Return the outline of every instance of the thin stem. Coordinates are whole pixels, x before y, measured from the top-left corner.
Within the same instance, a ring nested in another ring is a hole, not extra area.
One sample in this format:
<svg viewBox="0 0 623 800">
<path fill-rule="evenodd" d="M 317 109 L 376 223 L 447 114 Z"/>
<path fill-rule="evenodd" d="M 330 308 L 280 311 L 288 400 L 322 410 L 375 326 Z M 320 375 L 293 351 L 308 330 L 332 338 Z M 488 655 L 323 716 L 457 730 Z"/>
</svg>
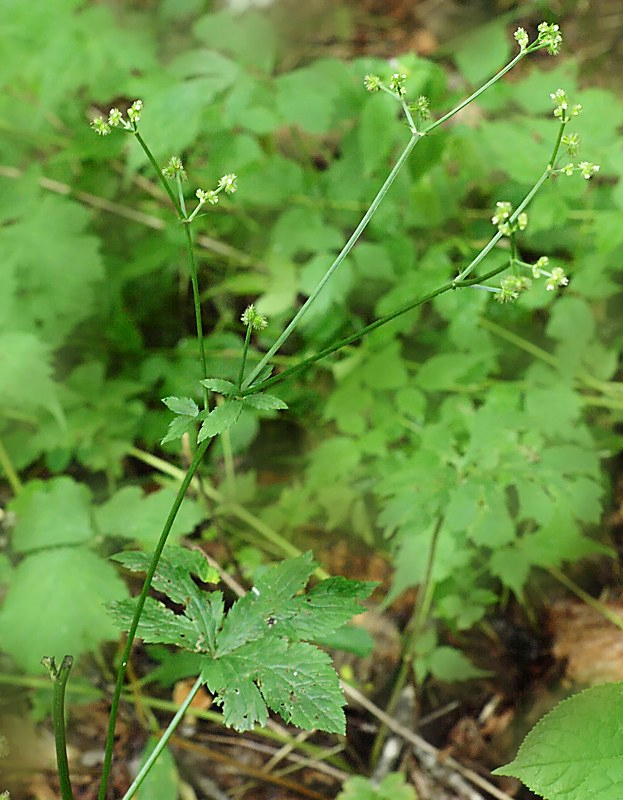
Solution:
<svg viewBox="0 0 623 800">
<path fill-rule="evenodd" d="M 499 80 L 509 71 L 522 59 L 528 54 L 526 50 L 520 52 L 517 56 L 481 87 L 451 110 L 440 118 L 422 130 L 422 134 L 427 134 L 445 122 L 460 111 L 486 91 Z"/>
<path fill-rule="evenodd" d="M 252 394 L 264 390 L 270 386 L 281 382 L 292 375 L 297 373 L 314 363 L 360 339 L 365 335 L 377 329 L 419 306 L 450 290 L 474 285 L 481 281 L 495 276 L 506 269 L 509 265 L 506 263 L 475 279 L 461 280 L 457 279 L 449 281 L 437 289 L 376 320 L 358 331 L 330 345 L 309 357 L 278 374 L 248 388 L 241 391 L 243 395 Z"/>
<path fill-rule="evenodd" d="M 557 157 L 561 142 L 564 130 L 569 120 L 566 119 L 561 121 L 557 137 L 548 165 L 550 169 L 553 169 Z"/>
<path fill-rule="evenodd" d="M 10 457 L 4 446 L 2 440 L 0 440 L 0 466 L 3 470 L 9 484 L 14 495 L 18 495 L 22 491 L 23 486 L 19 477 L 14 467 Z"/>
<path fill-rule="evenodd" d="M 179 218 L 183 219 L 185 215 L 184 215 L 181 207 L 162 171 L 146 143 L 139 132 L 135 128 L 134 135 L 148 158 L 160 182 L 173 204 Z"/>
<path fill-rule="evenodd" d="M 44 659 L 44 663 L 48 668 L 54 681 L 53 698 L 53 718 L 56 755 L 61 796 L 63 800 L 73 800 L 73 794 L 70 779 L 67 755 L 65 709 L 65 691 L 73 661 L 72 656 L 66 655 L 63 659 L 60 667 L 56 669 L 53 659 Z"/>
<path fill-rule="evenodd" d="M 117 715 L 127 665 L 140 619 L 154 574 L 171 529 L 187 490 L 209 446 L 213 439 L 207 439 L 198 446 L 193 459 L 181 483 L 175 499 L 173 503 L 159 539 L 148 570 L 146 574 L 141 592 L 138 598 L 133 618 L 127 634 L 127 640 L 118 667 L 115 687 L 112 699 L 99 794 L 99 800 L 105 800 L 108 781 L 110 773 Z"/>
<path fill-rule="evenodd" d="M 444 517 L 440 515 L 437 520 L 433 529 L 424 576 L 419 588 L 414 609 L 407 628 L 407 638 L 404 645 L 401 665 L 392 689 L 391 695 L 385 711 L 392 716 L 403 688 L 408 678 L 413 662 L 413 656 L 418 640 L 421 635 L 428 616 L 433 596 L 434 586 L 432 578 L 438 544 Z M 373 766 L 377 763 L 384 742 L 387 734 L 387 727 L 381 724 L 373 745 L 371 759 Z"/>
<path fill-rule="evenodd" d="M 207 362 L 205 350 L 201 310 L 201 303 L 198 282 L 197 266 L 194 251 L 192 235 L 190 228 L 190 224 L 184 224 L 187 248 L 190 267 L 192 289 L 195 314 L 196 332 L 200 356 L 203 379 L 209 377 L 207 373 Z M 208 390 L 203 386 L 203 401 L 204 409 L 207 410 L 208 406 Z"/>
<path fill-rule="evenodd" d="M 518 206 L 508 220 L 509 225 L 516 221 L 519 215 L 529 204 L 544 183 L 551 176 L 551 170 L 549 164 L 547 168 Z M 498 231 L 485 246 L 471 263 L 463 270 L 459 274 L 456 279 L 458 281 L 463 281 L 476 267 L 486 256 L 503 236 L 502 232 Z"/>
<path fill-rule="evenodd" d="M 405 148 L 357 227 L 325 274 L 295 316 L 244 382 L 243 388 L 247 388 L 298 325 L 301 319 L 327 282 L 346 257 L 365 229 L 414 147 L 423 134 L 413 133 Z"/>
<path fill-rule="evenodd" d="M 243 381 L 247 358 L 252 328 L 253 327 L 250 322 L 247 326 L 243 348 L 242 356 L 239 374 L 237 385 L 238 389 L 241 389 Z"/>
<path fill-rule="evenodd" d="M 179 206 L 181 210 L 184 220 L 188 218 L 184 195 L 182 185 L 182 178 L 180 173 L 178 171 L 175 176 L 176 182 L 176 186 L 178 194 Z"/>
<path fill-rule="evenodd" d="M 183 718 L 192 701 L 200 689 L 202 684 L 201 675 L 196 680 L 188 695 L 167 727 L 165 731 L 126 792 L 123 796 L 122 800 L 129 800 L 136 792 L 162 751 L 166 746 L 170 738 Z"/>
<path fill-rule="evenodd" d="M 556 567 L 548 567 L 547 571 L 563 585 L 571 591 L 585 603 L 618 628 L 623 631 L 623 619 L 606 605 L 590 595 Z"/>
</svg>

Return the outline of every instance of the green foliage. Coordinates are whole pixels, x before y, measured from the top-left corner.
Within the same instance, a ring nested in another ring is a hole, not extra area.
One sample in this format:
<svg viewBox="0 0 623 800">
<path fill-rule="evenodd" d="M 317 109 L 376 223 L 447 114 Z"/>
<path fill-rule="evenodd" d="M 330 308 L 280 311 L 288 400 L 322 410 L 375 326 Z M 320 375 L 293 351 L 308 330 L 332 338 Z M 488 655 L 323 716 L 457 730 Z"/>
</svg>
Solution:
<svg viewBox="0 0 623 800">
<path fill-rule="evenodd" d="M 373 784 L 371 780 L 363 777 L 357 777 L 349 778 L 344 784 L 342 790 L 337 797 L 337 800 L 416 800 L 417 796 L 413 787 L 407 784 L 403 775 L 399 773 L 390 773 L 377 785 Z"/>
<path fill-rule="evenodd" d="M 4 173 L 0 209 L 4 288 L 0 300 L 0 443 L 9 463 L 22 477 L 24 488 L 9 507 L 18 517 L 1 570 L 6 591 L 0 616 L 0 642 L 16 662 L 32 670 L 45 644 L 60 657 L 55 641 L 78 655 L 112 636 L 110 624 L 95 613 L 93 593 L 44 571 L 44 563 L 89 578 L 103 599 L 123 597 L 124 590 L 102 558 L 112 537 L 152 549 L 172 500 L 171 488 L 143 495 L 128 457 L 139 446 L 175 462 L 186 432 L 192 444 L 226 431 L 231 452 L 215 447 L 204 481 L 219 484 L 227 467 L 229 500 L 251 500 L 245 518 L 215 500 L 214 517 L 235 548 L 253 536 L 255 546 L 279 548 L 270 526 L 286 539 L 317 528 L 360 538 L 387 551 L 397 567 L 390 598 L 422 580 L 435 523 L 443 517 L 434 567 L 433 617 L 460 630 L 477 623 L 508 588 L 523 600 L 534 568 L 557 566 L 607 549 L 590 536 L 607 494 L 601 459 L 620 448 L 621 392 L 614 382 L 623 340 L 610 316 L 620 284 L 622 164 L 618 134 L 623 103 L 605 89 L 581 91 L 585 113 L 573 122 L 587 155 L 601 162 L 604 179 L 587 188 L 578 176 L 548 181 L 529 209 L 531 223 L 518 242 L 523 258 L 546 252 L 572 278 L 562 299 L 536 285 L 513 307 L 500 308 L 475 289 L 443 295 L 280 385 L 278 395 L 240 392 L 238 380 L 245 335 L 239 319 L 251 296 L 270 318 L 267 329 L 255 333 L 247 360 L 253 367 L 314 287 L 357 223 L 409 135 L 389 97 L 361 91 L 362 75 L 387 72 L 385 62 L 371 58 L 300 63 L 259 12 L 233 19 L 224 12 L 188 16 L 185 37 L 171 20 L 180 11 L 175 3 L 156 4 L 156 11 L 64 0 L 49 2 L 34 24 L 23 3 L 10 0 L 3 10 L 3 58 L 0 67 L 0 142 L 6 163 L 24 170 L 13 178 Z M 478 99 L 474 116 L 423 137 L 355 248 L 275 360 L 277 370 L 435 288 L 465 267 L 491 234 L 490 213 L 500 199 L 516 204 L 546 165 L 555 131 L 549 94 L 564 85 L 570 97 L 577 93 L 577 67 L 570 61 L 545 72 L 537 63 Z M 158 188 L 146 192 L 147 157 L 129 136 L 95 137 L 86 124 L 85 104 L 103 108 L 135 96 L 146 101 L 142 130 L 161 163 L 182 150 L 197 183 L 208 186 L 234 168 L 241 182 L 234 213 L 224 205 L 200 218 L 196 251 L 204 313 L 207 380 L 200 371 L 181 232 Z M 465 96 L 439 65 L 408 54 L 398 60 L 410 96 L 426 95 L 436 116 Z M 497 23 L 458 48 L 455 62 L 469 83 L 503 62 L 509 45 Z M 428 650 L 422 641 L 418 672 L 449 681 L 475 673 L 434 631 Z M 280 471 L 287 464 L 287 485 L 255 482 L 255 471 L 272 469 L 257 433 L 275 431 Z M 187 498 L 173 529 L 174 540 L 192 531 L 205 513 Z M 255 719 L 264 714 L 252 668 L 243 669 Z M 222 396 L 211 409 L 203 409 L 203 389 Z M 267 643 L 260 639 L 240 644 L 258 657 Z M 50 179 L 68 187 L 71 196 L 51 193 Z M 289 654 L 307 643 L 280 639 Z M 81 613 L 67 639 L 61 625 Z M 499 264 L 492 253 L 482 262 L 483 271 Z M 234 719 L 251 723 L 234 703 Z M 90 195 L 103 211 L 87 210 Z M 73 479 L 55 477 L 70 469 Z"/>
<path fill-rule="evenodd" d="M 534 727 L 523 742 L 515 759 L 509 764 L 494 771 L 494 774 L 515 776 L 520 779 L 533 791 L 548 800 L 559 800 L 580 795 L 588 800 L 613 800 L 618 797 L 623 776 L 623 744 L 620 722 L 623 711 L 623 683 L 619 682 L 590 688 L 563 701 Z"/>
<path fill-rule="evenodd" d="M 192 579 L 191 574 L 210 580 L 204 573 L 205 563 L 198 553 L 169 548 L 160 561 L 153 582 L 155 588 L 183 607 L 183 613 L 177 614 L 160 601 L 148 597 L 137 632 L 145 642 L 174 644 L 195 653 L 204 653 L 201 669 L 202 678 L 223 710 L 224 723 L 242 732 L 267 723 L 269 708 L 299 727 L 344 733 L 343 696 L 329 656 L 309 642 L 335 631 L 361 610 L 361 603 L 371 592 L 375 584 L 335 578 L 322 581 L 305 594 L 300 594 L 316 566 L 310 553 L 284 561 L 266 571 L 257 581 L 251 592 L 235 602 L 226 614 L 222 592 L 202 593 Z M 116 554 L 115 559 L 132 571 L 146 571 L 150 558 L 138 551 Z M 114 618 L 122 627 L 128 627 L 134 612 L 134 601 L 126 600 L 111 606 Z"/>
</svg>

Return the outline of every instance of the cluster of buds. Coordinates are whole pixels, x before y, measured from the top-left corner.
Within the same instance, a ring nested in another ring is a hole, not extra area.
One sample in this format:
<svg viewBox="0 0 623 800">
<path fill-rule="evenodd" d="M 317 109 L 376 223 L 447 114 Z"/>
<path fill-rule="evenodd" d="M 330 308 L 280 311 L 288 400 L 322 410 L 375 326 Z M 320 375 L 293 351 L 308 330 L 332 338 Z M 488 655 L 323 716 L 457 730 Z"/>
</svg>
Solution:
<svg viewBox="0 0 623 800">
<path fill-rule="evenodd" d="M 258 312 L 253 304 L 249 304 L 241 316 L 241 321 L 246 327 L 256 331 L 262 330 L 266 328 L 268 323 L 266 317 Z"/>
<path fill-rule="evenodd" d="M 142 100 L 136 99 L 127 111 L 127 118 L 124 118 L 123 114 L 118 108 L 114 107 L 110 110 L 107 120 L 100 116 L 91 121 L 91 126 L 96 133 L 103 136 L 108 135 L 112 129 L 120 127 L 124 129 L 132 132 L 136 131 L 136 126 L 140 119 L 143 106 Z"/>
<path fill-rule="evenodd" d="M 498 302 L 503 304 L 516 301 L 521 294 L 529 289 L 532 282 L 528 277 L 524 276 L 509 275 L 504 277 L 501 281 L 499 289 L 495 293 L 495 298 Z"/>
<path fill-rule="evenodd" d="M 554 267 L 548 270 L 549 264 L 549 258 L 543 255 L 532 267 L 532 274 L 535 279 L 543 276 L 547 276 L 545 287 L 547 291 L 552 291 L 557 288 L 568 285 L 568 279 L 563 269 L 559 267 Z"/>
<path fill-rule="evenodd" d="M 554 103 L 555 107 L 553 112 L 555 117 L 564 123 L 568 122 L 571 118 L 579 115 L 582 109 L 581 104 L 574 104 L 570 109 L 565 89 L 559 88 L 555 92 L 550 94 L 550 97 Z"/>
<path fill-rule="evenodd" d="M 528 35 L 524 28 L 520 27 L 514 32 L 514 37 L 519 45 L 521 52 L 529 51 L 546 48 L 550 55 L 558 55 L 562 42 L 562 35 L 558 25 L 543 22 L 538 25 L 538 33 L 536 41 L 531 45 Z"/>
<path fill-rule="evenodd" d="M 494 214 L 491 219 L 492 223 L 497 226 L 499 232 L 505 236 L 510 237 L 519 230 L 522 231 L 527 227 L 528 219 L 526 212 L 519 213 L 515 219 L 511 219 L 513 212 L 513 208 L 511 203 L 507 201 L 498 201 L 496 204 L 496 209 Z"/>
<path fill-rule="evenodd" d="M 227 194 L 232 194 L 236 192 L 237 188 L 237 176 L 233 173 L 222 176 L 219 180 L 216 189 L 209 190 L 197 189 L 195 193 L 198 202 L 196 207 L 188 218 L 188 222 L 191 222 L 205 204 L 216 205 L 219 201 L 219 193 L 224 192 Z"/>
</svg>

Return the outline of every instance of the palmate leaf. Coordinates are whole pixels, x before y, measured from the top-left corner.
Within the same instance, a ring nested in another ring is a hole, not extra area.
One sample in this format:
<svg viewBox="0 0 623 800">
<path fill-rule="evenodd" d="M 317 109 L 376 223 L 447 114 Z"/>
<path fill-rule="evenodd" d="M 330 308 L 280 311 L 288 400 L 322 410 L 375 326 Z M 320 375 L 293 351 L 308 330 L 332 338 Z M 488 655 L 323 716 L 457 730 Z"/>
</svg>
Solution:
<svg viewBox="0 0 623 800">
<path fill-rule="evenodd" d="M 182 607 L 182 613 L 175 613 L 160 602 L 149 598 L 137 632 L 146 642 L 174 644 L 205 655 L 201 675 L 223 710 L 225 724 L 242 731 L 267 723 L 269 709 L 279 713 L 285 720 L 301 727 L 342 733 L 345 727 L 344 702 L 338 679 L 327 654 L 308 642 L 300 641 L 331 633 L 362 609 L 360 602 L 371 593 L 375 584 L 338 578 L 323 581 L 306 594 L 300 594 L 316 566 L 310 553 L 281 562 L 264 573 L 251 592 L 239 599 L 225 615 L 222 592 L 202 592 L 193 579 L 191 573 L 202 577 L 203 561 L 199 554 L 175 547 L 164 554 L 153 581 L 153 587 Z M 129 570 L 146 571 L 150 558 L 144 552 L 119 553 L 115 558 Z M 135 608 L 133 601 L 111 605 L 112 615 L 122 627 L 128 628 Z"/>
</svg>

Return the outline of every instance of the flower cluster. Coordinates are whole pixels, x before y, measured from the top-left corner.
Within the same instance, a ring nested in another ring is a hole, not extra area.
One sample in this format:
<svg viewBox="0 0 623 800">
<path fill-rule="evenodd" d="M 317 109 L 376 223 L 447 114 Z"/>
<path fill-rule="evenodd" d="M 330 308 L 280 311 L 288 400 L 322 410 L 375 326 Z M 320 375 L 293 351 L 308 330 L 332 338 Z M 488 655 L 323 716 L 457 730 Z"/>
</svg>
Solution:
<svg viewBox="0 0 623 800">
<path fill-rule="evenodd" d="M 536 41 L 530 46 L 529 36 L 524 28 L 520 27 L 514 32 L 514 37 L 519 45 L 521 52 L 530 51 L 546 48 L 550 55 L 558 55 L 562 42 L 562 35 L 558 25 L 543 22 L 538 25 L 538 33 Z"/>
<path fill-rule="evenodd" d="M 496 209 L 494 214 L 491 219 L 492 223 L 497 226 L 499 232 L 508 237 L 512 236 L 518 230 L 523 231 L 527 226 L 528 218 L 526 212 L 520 212 L 513 220 L 513 208 L 511 203 L 507 201 L 498 201 L 496 204 Z"/>
<path fill-rule="evenodd" d="M 545 285 L 547 291 L 552 291 L 556 288 L 568 285 L 568 279 L 562 268 L 554 266 L 551 270 L 547 269 L 549 266 L 549 258 L 543 255 L 532 267 L 532 274 L 535 279 L 544 275 L 548 277 Z"/>
<path fill-rule="evenodd" d="M 178 156 L 172 156 L 166 166 L 161 170 L 164 176 L 169 179 L 174 179 L 179 176 L 181 180 L 187 180 L 187 175 L 182 162 Z"/>
<path fill-rule="evenodd" d="M 554 116 L 562 122 L 567 122 L 572 118 L 570 117 L 578 116 L 582 109 L 582 105 L 578 104 L 573 105 L 570 111 L 566 93 L 564 89 L 559 88 L 555 92 L 550 94 L 550 97 L 553 101 L 555 105 Z"/>
<path fill-rule="evenodd" d="M 237 189 L 237 176 L 232 173 L 222 176 L 219 180 L 216 189 L 210 190 L 204 190 L 200 188 L 196 190 L 195 195 L 198 201 L 197 206 L 188 218 L 188 222 L 191 222 L 205 204 L 216 205 L 219 201 L 219 194 L 223 191 L 228 194 L 233 194 Z"/>
<path fill-rule="evenodd" d="M 392 74 L 389 82 L 389 86 L 390 90 L 400 97 L 404 97 L 406 90 L 405 86 L 407 77 L 406 74 L 398 73 L 397 72 Z"/>
<path fill-rule="evenodd" d="M 501 281 L 499 290 L 495 294 L 495 299 L 501 304 L 512 302 L 518 299 L 519 295 L 528 290 L 531 285 L 531 281 L 528 277 L 522 276 L 509 275 L 503 278 Z"/>
<path fill-rule="evenodd" d="M 376 75 L 368 74 L 364 78 L 364 85 L 367 91 L 372 93 L 380 91 L 384 87 L 380 77 Z"/>
<path fill-rule="evenodd" d="M 569 163 L 557 170 L 567 176 L 571 176 L 575 171 L 579 171 L 583 178 L 588 180 L 596 174 L 599 170 L 600 166 L 587 161 L 583 161 L 577 164 Z"/>
<path fill-rule="evenodd" d="M 410 111 L 415 112 L 418 116 L 419 121 L 424 121 L 430 118 L 431 115 L 429 107 L 430 102 L 428 96 L 420 95 L 416 101 L 409 106 Z"/>
<path fill-rule="evenodd" d="M 529 43 L 529 37 L 527 33 L 523 27 L 520 27 L 515 31 L 514 36 L 515 39 L 518 43 L 521 51 L 525 51 Z"/>
<path fill-rule="evenodd" d="M 249 304 L 241 316 L 242 323 L 247 327 L 257 331 L 265 329 L 268 323 L 265 316 L 257 312 L 254 304 Z"/>
<path fill-rule="evenodd" d="M 543 22 L 538 25 L 538 35 L 536 43 L 538 47 L 546 47 L 549 55 L 558 55 L 562 42 L 562 36 L 558 25 Z"/>
<path fill-rule="evenodd" d="M 115 107 L 110 110 L 107 121 L 101 116 L 91 121 L 91 126 L 95 132 L 102 136 L 107 135 L 111 132 L 112 128 L 122 127 L 126 130 L 134 132 L 140 119 L 143 106 L 142 100 L 136 99 L 127 111 L 127 120 L 123 115 L 121 111 Z"/>
</svg>

